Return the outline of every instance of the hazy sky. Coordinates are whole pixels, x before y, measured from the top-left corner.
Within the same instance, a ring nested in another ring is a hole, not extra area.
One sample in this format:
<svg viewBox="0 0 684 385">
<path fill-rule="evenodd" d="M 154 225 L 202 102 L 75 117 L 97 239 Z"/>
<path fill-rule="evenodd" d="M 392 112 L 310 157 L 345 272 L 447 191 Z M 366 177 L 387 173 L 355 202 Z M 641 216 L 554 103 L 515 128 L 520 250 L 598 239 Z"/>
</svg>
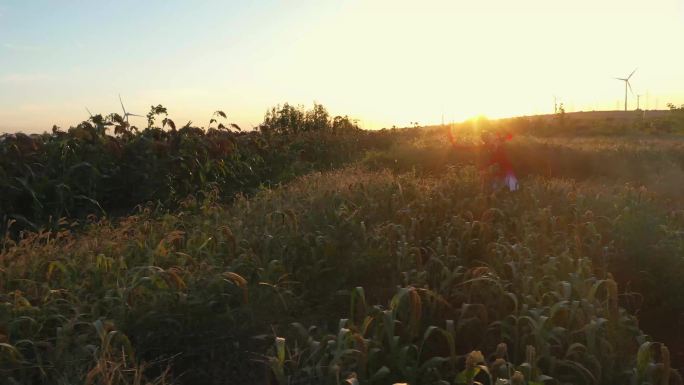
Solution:
<svg viewBox="0 0 684 385">
<path fill-rule="evenodd" d="M 438 123 L 443 112 L 446 120 L 460 120 L 475 115 L 501 116 L 552 112 L 554 94 L 564 101 L 567 110 L 608 109 L 622 108 L 624 85 L 612 77 L 625 76 L 638 67 L 632 81 L 634 92 L 642 95 L 642 107 L 663 108 L 667 102 L 684 104 L 684 0 L 417 0 L 207 1 L 151 0 L 140 1 L 0 0 L 0 131 L 44 131 L 55 123 L 66 128 L 88 117 L 84 107 L 99 113 L 120 112 L 117 94 L 122 93 L 127 110 L 144 115 L 152 104 L 164 104 L 179 125 L 190 119 L 203 126 L 215 109 L 224 109 L 233 122 L 249 127 L 260 122 L 267 107 L 284 102 L 309 105 L 315 100 L 325 105 L 333 114 L 346 114 L 362 120 L 362 125 L 371 128 L 420 122 Z M 630 97 L 630 108 L 636 108 L 636 98 Z"/>
</svg>

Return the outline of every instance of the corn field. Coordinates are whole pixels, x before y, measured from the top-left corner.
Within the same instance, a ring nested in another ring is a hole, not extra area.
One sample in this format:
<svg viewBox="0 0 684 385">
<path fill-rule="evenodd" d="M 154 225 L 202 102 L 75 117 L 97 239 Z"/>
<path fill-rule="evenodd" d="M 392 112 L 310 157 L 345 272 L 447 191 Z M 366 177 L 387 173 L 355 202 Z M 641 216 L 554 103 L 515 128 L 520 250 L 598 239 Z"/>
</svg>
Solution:
<svg viewBox="0 0 684 385">
<path fill-rule="evenodd" d="M 27 210 L 3 194 L 6 228 L 0 256 L 0 384 L 468 384 L 654 384 L 681 384 L 684 307 L 684 202 L 679 194 L 684 168 L 684 141 L 676 137 L 590 137 L 574 140 L 520 135 L 508 147 L 522 181 L 519 192 L 482 192 L 472 155 L 451 150 L 441 129 L 371 132 L 345 129 L 345 133 L 315 129 L 316 109 L 309 119 L 288 107 L 267 114 L 268 128 L 248 135 L 224 129 L 212 131 L 153 129 L 110 136 L 102 132 L 90 139 L 76 138 L 77 130 L 30 139 L 38 144 L 33 152 L 10 153 L 12 146 L 3 145 L 3 188 L 29 201 Z M 128 186 L 111 184 L 99 174 L 116 175 L 111 169 L 141 163 L 126 157 L 89 162 L 87 177 L 70 168 L 101 149 L 113 142 L 162 163 L 136 171 Z M 152 147 L 180 140 L 173 164 L 165 151 L 154 156 L 131 149 Z M 37 183 L 38 177 L 64 180 L 70 200 L 56 201 L 51 182 Z M 36 159 L 53 159 L 50 150 L 67 157 L 64 164 L 33 167 Z M 230 142 L 231 154 L 206 155 L 223 137 Z M 30 223 L 13 233 L 16 218 L 8 206 Z M 33 169 L 32 179 L 17 181 L 20 166 Z M 238 172 L 211 171 L 221 161 Z M 181 176 L 177 164 L 196 167 Z M 281 130 L 292 121 L 303 130 Z M 19 146 L 20 138 L 4 139 Z M 199 163 L 187 159 L 193 153 Z"/>
</svg>

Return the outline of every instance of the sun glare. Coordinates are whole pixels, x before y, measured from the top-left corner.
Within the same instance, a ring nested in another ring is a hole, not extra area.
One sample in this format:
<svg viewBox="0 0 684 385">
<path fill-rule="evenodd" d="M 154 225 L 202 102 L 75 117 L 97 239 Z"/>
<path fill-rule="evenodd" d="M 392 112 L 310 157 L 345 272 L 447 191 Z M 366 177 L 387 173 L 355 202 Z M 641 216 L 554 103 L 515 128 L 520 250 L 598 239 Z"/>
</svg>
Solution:
<svg viewBox="0 0 684 385">
<path fill-rule="evenodd" d="M 47 9 L 26 5 L 3 6 L 0 14 L 0 126 L 0 130 L 42 131 L 53 124 L 68 126 L 84 119 L 84 107 L 103 113 L 118 111 L 117 94 L 121 93 L 132 111 L 144 114 L 152 104 L 164 104 L 178 121 L 203 121 L 217 108 L 225 109 L 245 127 L 259 124 L 267 107 L 280 103 L 311 105 L 314 100 L 327 106 L 333 114 L 352 114 L 367 128 L 376 128 L 459 121 L 482 113 L 491 118 L 553 113 L 555 99 L 569 111 L 611 110 L 624 108 L 624 87 L 617 79 L 639 67 L 631 82 L 635 94 L 628 94 L 628 109 L 637 109 L 637 94 L 641 109 L 665 109 L 667 103 L 684 104 L 684 78 L 677 75 L 684 66 L 684 51 L 671 48 L 667 38 L 684 34 L 680 2 L 665 0 L 650 2 L 607 0 L 598 5 L 588 0 L 560 3 L 524 0 L 514 3 L 496 0 L 481 3 L 438 0 L 417 3 L 404 0 L 352 1 L 341 4 L 325 1 L 288 6 L 284 4 L 251 6 L 214 2 L 197 7 L 172 2 L 140 19 L 109 5 L 96 4 L 80 7 L 67 4 Z M 161 15 L 192 14 L 183 32 L 160 27 L 167 24 Z M 98 26 L 99 34 L 83 35 L 78 28 L 92 30 L 92 16 L 104 12 L 110 16 Z M 27 33 L 20 21 L 37 15 L 46 19 L 35 32 Z M 106 66 L 99 65 L 98 56 L 108 56 L 108 46 L 124 46 L 123 51 Z M 159 55 L 172 59 L 162 67 L 157 66 Z M 123 20 L 131 25 L 123 31 L 117 27 Z M 70 89 L 68 96 L 56 90 Z M 229 21 L 218 17 L 230 14 Z M 63 21 L 71 28 L 60 28 Z"/>
<path fill-rule="evenodd" d="M 684 105 L 684 50 L 677 47 L 684 33 L 684 0 L 412 0 L 112 1 L 0 0 L 0 385 L 107 384 L 425 385 L 430 384 L 684 384 Z"/>
</svg>

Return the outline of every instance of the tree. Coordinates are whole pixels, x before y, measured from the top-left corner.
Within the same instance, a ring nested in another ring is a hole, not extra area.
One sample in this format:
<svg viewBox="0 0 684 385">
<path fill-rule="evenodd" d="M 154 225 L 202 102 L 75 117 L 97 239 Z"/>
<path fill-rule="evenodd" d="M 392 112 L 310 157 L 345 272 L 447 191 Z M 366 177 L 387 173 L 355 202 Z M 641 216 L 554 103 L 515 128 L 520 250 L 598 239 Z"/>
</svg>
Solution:
<svg viewBox="0 0 684 385">
<path fill-rule="evenodd" d="M 330 117 L 328 112 L 322 104 L 315 103 L 312 109 L 306 112 L 304 128 L 305 131 L 310 131 L 329 130 L 331 126 L 330 123 Z"/>
</svg>

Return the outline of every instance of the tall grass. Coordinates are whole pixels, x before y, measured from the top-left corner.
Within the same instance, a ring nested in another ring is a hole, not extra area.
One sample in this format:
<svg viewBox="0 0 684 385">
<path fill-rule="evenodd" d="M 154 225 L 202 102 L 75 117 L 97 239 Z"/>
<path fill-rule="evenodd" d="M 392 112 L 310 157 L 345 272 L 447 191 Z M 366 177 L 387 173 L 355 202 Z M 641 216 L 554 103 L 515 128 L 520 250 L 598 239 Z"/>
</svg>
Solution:
<svg viewBox="0 0 684 385">
<path fill-rule="evenodd" d="M 80 126 L 68 134 L 52 133 L 45 148 L 27 153 L 30 159 L 44 159 L 56 137 L 80 146 L 71 156 L 92 157 L 110 141 L 130 144 L 130 149 L 177 143 L 174 162 L 166 152 L 156 158 L 169 181 L 155 199 L 175 208 L 141 205 L 129 215 L 76 221 L 88 206 L 73 204 L 82 211 L 60 220 L 55 228 L 5 235 L 0 250 L 0 384 L 276 383 L 281 384 L 541 384 L 680 384 L 677 353 L 640 330 L 640 321 L 658 306 L 664 311 L 654 312 L 671 328 L 684 309 L 680 276 L 684 271 L 684 218 L 681 198 L 667 189 L 669 177 L 682 173 L 681 142 L 672 139 L 635 143 L 602 138 L 574 141 L 517 136 L 508 148 L 523 182 L 521 191 L 485 193 L 480 189 L 477 152 L 459 153 L 448 145 L 443 131 L 332 132 L 336 119 L 330 119 L 323 130 L 292 130 L 304 121 L 322 121 L 319 109 L 308 115 L 295 108 L 278 107 L 269 113 L 268 130 L 247 134 L 220 129 L 152 129 L 79 139 Z M 200 159 L 226 139 L 232 152 L 210 159 L 206 170 L 192 161 L 183 168 L 187 153 Z M 260 167 L 250 172 L 214 173 L 215 164 L 234 166 L 231 159 Z M 96 178 L 90 185 L 77 178 L 71 183 L 94 194 L 113 187 Z M 47 194 L 37 194 L 39 211 L 63 206 L 43 204 Z M 105 170 L 119 161 L 106 161 L 94 169 Z M 338 168 L 364 154 L 358 165 Z M 149 185 L 140 182 L 142 191 L 159 179 L 151 173 Z M 37 179 L 27 179 L 27 186 L 37 191 Z M 24 138 L 9 138 L 9 150 Z M 37 204 L 27 188 L 21 196 Z"/>
<path fill-rule="evenodd" d="M 629 292 L 621 291 L 607 270 L 605 259 L 620 252 L 615 227 L 629 226 L 629 219 L 619 213 L 643 207 L 634 189 L 621 187 L 615 196 L 583 194 L 583 186 L 565 180 L 529 179 L 518 194 L 481 195 L 474 169 L 450 170 L 438 178 L 349 169 L 331 173 L 309 175 L 283 188 L 262 191 L 252 198 L 240 198 L 227 207 L 216 203 L 216 194 L 185 200 L 182 211 L 157 218 L 145 211 L 116 223 L 100 221 L 79 237 L 69 232 L 33 234 L 16 243 L 8 239 L 0 260 L 2 272 L 3 334 L 7 340 L 2 366 L 5 376 L 21 383 L 79 382 L 98 365 L 97 354 L 104 349 L 98 323 L 120 338 L 113 343 L 130 364 L 145 368 L 148 376 L 166 375 L 182 383 L 240 383 L 261 381 L 270 376 L 282 383 L 336 383 L 352 377 L 363 383 L 484 381 L 485 366 L 491 373 L 498 358 L 497 372 L 512 377 L 517 370 L 528 379 L 546 381 L 542 374 L 562 383 L 625 383 L 632 375 L 656 381 L 665 372 L 642 368 L 636 354 L 648 339 L 639 329 L 635 316 L 623 307 Z M 666 368 L 658 352 L 638 358 Z M 474 350 L 483 351 L 486 359 L 468 364 L 468 354 Z M 505 342 L 507 357 L 487 357 Z M 673 382 L 678 377 L 667 369 Z"/>
<path fill-rule="evenodd" d="M 153 107 L 148 115 L 148 127 L 139 130 L 115 113 L 105 117 L 97 115 L 65 132 L 55 127 L 52 132 L 40 135 L 8 134 L 0 136 L 0 233 L 4 234 L 9 220 L 14 224 L 9 230 L 15 234 L 20 230 L 36 231 L 42 228 L 59 228 L 62 218 L 84 220 L 89 216 L 126 215 L 137 205 L 150 202 L 166 209 L 174 209 L 180 200 L 199 191 L 217 189 L 226 202 L 237 193 L 251 193 L 264 186 L 273 186 L 310 171 L 331 169 L 356 159 L 365 149 L 381 149 L 400 137 L 398 133 L 362 131 L 345 117 L 330 117 L 322 106 L 316 104 L 311 112 L 293 108 L 280 112 L 273 112 L 275 121 L 268 120 L 255 131 L 243 132 L 239 126 L 227 122 L 225 113 L 217 111 L 206 129 L 188 124 L 178 129 L 162 106 Z M 280 115 L 294 111 L 304 116 L 295 123 L 305 125 L 306 130 L 296 131 L 280 125 Z"/>
</svg>

